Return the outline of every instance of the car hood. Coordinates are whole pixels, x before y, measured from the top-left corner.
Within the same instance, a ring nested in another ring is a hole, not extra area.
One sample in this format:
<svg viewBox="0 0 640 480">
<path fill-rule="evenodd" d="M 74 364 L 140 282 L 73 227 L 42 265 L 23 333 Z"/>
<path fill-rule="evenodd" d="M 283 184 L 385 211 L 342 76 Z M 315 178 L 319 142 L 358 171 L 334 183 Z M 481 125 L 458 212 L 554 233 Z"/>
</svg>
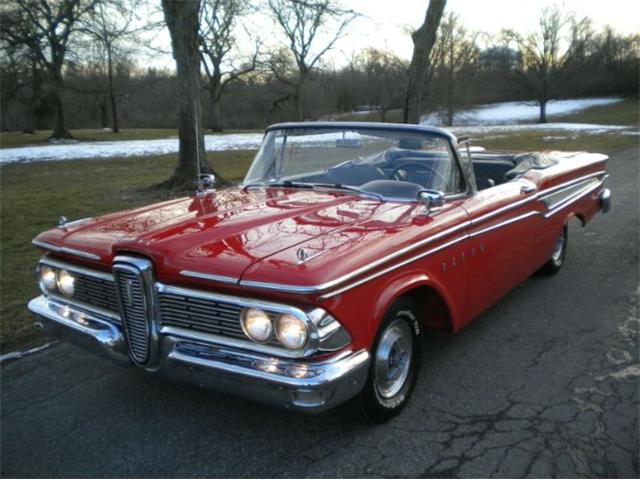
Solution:
<svg viewBox="0 0 640 480">
<path fill-rule="evenodd" d="M 262 188 L 241 189 L 231 188 L 199 197 L 183 198 L 56 228 L 39 235 L 36 240 L 58 248 L 71 249 L 98 256 L 107 269 L 114 256 L 120 253 L 136 253 L 152 258 L 161 279 L 163 275 L 176 276 L 185 270 L 239 280 L 248 268 L 272 257 L 280 266 L 284 263 L 295 270 L 306 270 L 313 259 L 334 247 L 369 235 L 377 238 L 386 230 L 397 227 L 399 219 L 407 217 L 416 208 L 415 204 L 394 203 L 333 191 Z M 251 278 L 257 278 L 254 270 Z"/>
</svg>

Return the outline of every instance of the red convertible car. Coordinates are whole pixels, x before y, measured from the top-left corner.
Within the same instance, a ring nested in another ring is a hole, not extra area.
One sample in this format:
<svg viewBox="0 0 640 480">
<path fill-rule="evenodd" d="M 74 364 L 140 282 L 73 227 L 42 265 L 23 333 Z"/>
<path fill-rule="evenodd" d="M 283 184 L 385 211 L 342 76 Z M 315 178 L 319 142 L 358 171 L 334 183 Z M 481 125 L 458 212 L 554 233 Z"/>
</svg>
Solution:
<svg viewBox="0 0 640 480">
<path fill-rule="evenodd" d="M 330 122 L 277 124 L 267 129 L 263 143 L 241 186 L 214 191 L 210 178 L 203 178 L 195 195 L 124 212 L 71 222 L 61 221 L 58 227 L 38 235 L 32 243 L 46 252 L 38 267 L 41 295 L 28 303 L 45 331 L 107 355 L 118 362 L 218 390 L 285 407 L 310 412 L 321 412 L 354 397 L 373 420 L 383 421 L 398 413 L 409 399 L 420 365 L 421 339 L 430 328 L 446 328 L 455 333 L 521 281 L 538 271 L 552 275 L 563 266 L 567 244 L 567 221 L 576 216 L 584 225 L 599 211 L 609 210 L 611 192 L 603 187 L 607 157 L 601 154 L 552 152 L 517 155 L 458 150 L 459 141 L 445 130 L 411 125 Z"/>
</svg>

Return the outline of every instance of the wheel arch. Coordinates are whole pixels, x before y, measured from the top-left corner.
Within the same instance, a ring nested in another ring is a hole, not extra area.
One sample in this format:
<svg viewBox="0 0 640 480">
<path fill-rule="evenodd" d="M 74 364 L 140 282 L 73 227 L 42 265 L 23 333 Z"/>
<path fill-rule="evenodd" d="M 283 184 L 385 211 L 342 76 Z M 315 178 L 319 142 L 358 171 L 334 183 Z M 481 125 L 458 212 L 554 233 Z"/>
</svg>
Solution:
<svg viewBox="0 0 640 480">
<path fill-rule="evenodd" d="M 407 297 L 414 301 L 420 310 L 420 317 L 421 326 L 425 329 L 445 328 L 453 333 L 457 331 L 459 322 L 455 315 L 451 300 L 445 289 L 436 281 L 424 273 L 413 273 L 396 279 L 388 284 L 376 303 L 374 317 L 376 321 L 373 330 L 377 329 L 384 315 L 394 302 L 403 297 Z"/>
</svg>

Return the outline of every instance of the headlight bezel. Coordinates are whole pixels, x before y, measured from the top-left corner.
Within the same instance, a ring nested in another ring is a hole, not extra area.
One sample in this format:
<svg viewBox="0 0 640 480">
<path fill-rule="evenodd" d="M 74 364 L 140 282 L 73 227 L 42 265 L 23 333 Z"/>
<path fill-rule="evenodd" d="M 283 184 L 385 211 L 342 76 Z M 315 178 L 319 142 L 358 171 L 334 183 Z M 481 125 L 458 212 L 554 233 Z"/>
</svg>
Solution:
<svg viewBox="0 0 640 480">
<path fill-rule="evenodd" d="M 309 356 L 317 352 L 320 341 L 320 336 L 318 331 L 317 320 L 315 316 L 320 309 L 316 308 L 306 311 L 301 308 L 265 301 L 251 300 L 242 303 L 242 309 L 239 314 L 239 320 L 247 341 L 251 343 L 257 350 L 266 353 L 278 355 L 291 358 L 299 358 Z M 306 327 L 306 342 L 300 348 L 294 349 L 288 348 L 280 342 L 276 333 L 276 322 L 279 316 L 285 314 L 291 315 L 301 322 Z M 262 310 L 268 315 L 272 323 L 272 329 L 270 337 L 265 341 L 257 341 L 247 334 L 243 325 L 242 313 L 250 308 Z"/>
<path fill-rule="evenodd" d="M 274 330 L 276 337 L 281 345 L 289 350 L 293 350 L 295 351 L 303 349 L 309 340 L 309 329 L 307 323 L 296 316 L 289 313 L 282 313 L 276 317 L 275 321 Z M 289 322 L 289 328 L 296 328 L 292 325 L 297 325 L 304 334 L 302 344 L 291 346 L 287 344 L 288 340 L 285 340 L 286 333 L 282 331 L 287 327 L 282 324 L 286 322 Z"/>
<path fill-rule="evenodd" d="M 57 277 L 57 288 L 59 292 L 68 298 L 72 298 L 75 293 L 75 278 L 67 269 L 61 269 L 57 271 L 56 279 Z"/>
<path fill-rule="evenodd" d="M 244 334 L 251 340 L 257 343 L 263 344 L 268 342 L 272 337 L 274 330 L 273 322 L 267 311 L 258 308 L 250 307 L 246 307 L 241 310 L 240 315 L 240 323 Z M 247 319 L 248 315 L 253 312 L 255 314 L 261 314 L 265 317 L 263 319 L 268 326 L 268 333 L 262 338 L 251 332 L 251 326 L 247 324 L 250 320 Z"/>
<path fill-rule="evenodd" d="M 40 288 L 43 293 L 49 293 L 57 291 L 57 270 L 49 265 L 44 264 L 40 264 L 38 270 L 39 280 L 39 284 Z M 45 278 L 45 272 L 49 273 L 51 276 L 49 281 L 51 283 L 50 286 Z"/>
</svg>

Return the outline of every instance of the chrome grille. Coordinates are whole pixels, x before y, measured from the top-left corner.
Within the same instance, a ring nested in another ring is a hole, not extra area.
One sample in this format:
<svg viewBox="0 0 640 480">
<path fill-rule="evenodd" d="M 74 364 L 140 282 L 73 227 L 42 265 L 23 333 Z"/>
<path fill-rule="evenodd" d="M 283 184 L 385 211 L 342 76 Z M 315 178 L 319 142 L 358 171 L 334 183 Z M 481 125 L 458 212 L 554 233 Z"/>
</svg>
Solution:
<svg viewBox="0 0 640 480">
<path fill-rule="evenodd" d="M 236 305 L 226 304 L 214 301 L 162 292 L 158 296 L 159 300 L 160 318 L 163 325 L 172 326 L 199 331 L 206 333 L 247 340 L 239 323 L 239 315 L 242 307 Z"/>
<path fill-rule="evenodd" d="M 125 331 L 131 358 L 136 362 L 141 364 L 147 362 L 149 355 L 149 322 L 147 316 L 147 300 L 145 296 L 145 287 L 142 273 L 133 267 L 116 264 L 114 268 L 114 274 L 120 307 L 121 321 Z"/>
<path fill-rule="evenodd" d="M 115 286 L 113 282 L 108 280 L 78 273 L 73 271 L 72 273 L 75 278 L 73 299 L 84 303 L 88 305 L 94 306 L 117 313 L 119 309 Z"/>
<path fill-rule="evenodd" d="M 161 291 L 158 295 L 158 306 L 160 314 L 160 323 L 164 326 L 171 326 L 209 334 L 242 340 L 247 340 L 240 324 L 239 316 L 243 307 L 238 305 L 210 299 L 200 298 Z M 273 338 L 266 343 L 278 346 L 277 339 Z"/>
</svg>

